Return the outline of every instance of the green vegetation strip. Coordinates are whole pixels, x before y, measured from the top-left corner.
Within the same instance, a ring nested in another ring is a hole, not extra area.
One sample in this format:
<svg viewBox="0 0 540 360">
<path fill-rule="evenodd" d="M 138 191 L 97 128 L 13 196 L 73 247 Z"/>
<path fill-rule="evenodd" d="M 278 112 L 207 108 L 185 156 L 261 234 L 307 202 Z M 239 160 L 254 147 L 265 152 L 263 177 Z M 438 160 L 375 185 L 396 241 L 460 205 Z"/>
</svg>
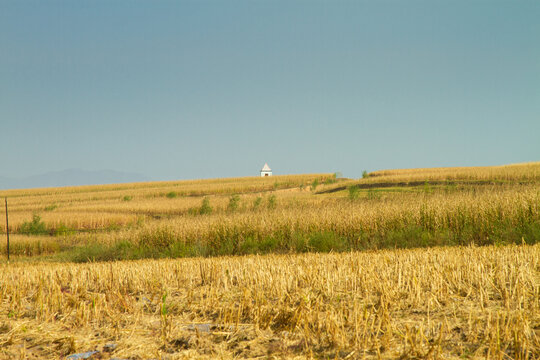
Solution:
<svg viewBox="0 0 540 360">
<path fill-rule="evenodd" d="M 166 227 L 140 232 L 136 238 L 118 240 L 109 245 L 101 243 L 96 239 L 83 245 L 58 242 L 46 242 L 40 241 L 13 248 L 12 253 L 16 255 L 37 255 L 54 254 L 45 256 L 41 260 L 80 262 L 128 260 L 151 258 L 208 257 L 213 256 L 282 253 L 329 252 L 342 252 L 347 251 L 404 248 L 417 248 L 437 246 L 477 245 L 535 244 L 540 242 L 540 219 L 536 218 L 517 224 L 502 220 L 482 225 L 468 224 L 458 229 L 438 228 L 410 225 L 383 231 L 367 231 L 346 235 L 331 231 L 306 233 L 285 230 L 267 236 L 241 228 L 216 230 L 211 241 L 203 241 L 196 239 L 179 239 L 172 230 Z"/>
<path fill-rule="evenodd" d="M 345 190 L 352 187 L 355 187 L 359 189 L 371 189 L 396 188 L 410 188 L 422 186 L 445 186 L 450 188 L 460 186 L 489 185 L 524 185 L 537 183 L 532 181 L 518 182 L 514 181 L 492 180 L 459 181 L 447 181 L 422 181 L 400 182 L 385 182 L 363 183 L 359 183 L 346 186 L 338 186 L 318 191 L 315 194 L 327 194 Z"/>
</svg>

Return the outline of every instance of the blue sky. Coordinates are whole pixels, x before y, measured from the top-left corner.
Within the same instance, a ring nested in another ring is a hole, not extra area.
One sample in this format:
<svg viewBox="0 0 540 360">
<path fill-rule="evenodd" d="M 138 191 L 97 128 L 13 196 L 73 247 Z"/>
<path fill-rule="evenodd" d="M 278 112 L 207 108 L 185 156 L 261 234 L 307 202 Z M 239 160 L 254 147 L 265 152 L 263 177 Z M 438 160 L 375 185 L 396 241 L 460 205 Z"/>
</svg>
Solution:
<svg viewBox="0 0 540 360">
<path fill-rule="evenodd" d="M 0 1 L 0 176 L 19 177 L 71 168 L 136 172 L 157 180 L 256 175 L 266 161 L 277 174 L 341 171 L 347 177 L 360 177 L 363 170 L 417 167 L 492 165 L 540 160 L 540 2 L 532 1 L 100 1 Z"/>
</svg>

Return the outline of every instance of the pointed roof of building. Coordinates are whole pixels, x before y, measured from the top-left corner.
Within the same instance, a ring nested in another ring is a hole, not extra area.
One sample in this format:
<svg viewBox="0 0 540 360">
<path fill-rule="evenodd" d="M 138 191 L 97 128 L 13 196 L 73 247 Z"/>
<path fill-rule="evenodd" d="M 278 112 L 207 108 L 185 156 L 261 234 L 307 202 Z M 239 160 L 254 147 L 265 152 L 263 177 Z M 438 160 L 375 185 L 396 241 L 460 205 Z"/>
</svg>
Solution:
<svg viewBox="0 0 540 360">
<path fill-rule="evenodd" d="M 271 171 L 271 170 L 267 163 L 265 163 L 265 164 L 261 170 L 262 171 Z"/>
</svg>

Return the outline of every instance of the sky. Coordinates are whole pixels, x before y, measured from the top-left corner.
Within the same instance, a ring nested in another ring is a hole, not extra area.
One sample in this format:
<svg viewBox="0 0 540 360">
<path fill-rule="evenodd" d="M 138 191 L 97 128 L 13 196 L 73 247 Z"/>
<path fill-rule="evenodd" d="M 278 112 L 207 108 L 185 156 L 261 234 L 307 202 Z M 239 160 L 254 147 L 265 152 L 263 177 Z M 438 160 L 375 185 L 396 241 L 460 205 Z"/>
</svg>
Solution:
<svg viewBox="0 0 540 360">
<path fill-rule="evenodd" d="M 276 174 L 339 172 L 350 178 L 360 178 L 363 170 L 452 166 L 487 166 L 540 160 L 540 1 L 411 0 L 336 1 L 237 1 L 120 1 L 20 1 L 0 0 L 0 177 L 21 177 L 73 168 L 95 171 L 104 169 L 141 174 L 155 180 L 190 179 L 257 175 L 266 161 Z"/>
</svg>

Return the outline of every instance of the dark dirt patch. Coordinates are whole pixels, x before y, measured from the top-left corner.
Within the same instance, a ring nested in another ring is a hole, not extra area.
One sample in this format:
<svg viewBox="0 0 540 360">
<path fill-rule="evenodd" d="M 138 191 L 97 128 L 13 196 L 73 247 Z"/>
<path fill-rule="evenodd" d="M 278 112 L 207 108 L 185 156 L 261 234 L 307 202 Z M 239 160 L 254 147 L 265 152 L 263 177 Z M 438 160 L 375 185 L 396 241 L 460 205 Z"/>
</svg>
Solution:
<svg viewBox="0 0 540 360">
<path fill-rule="evenodd" d="M 474 185 L 506 185 L 510 183 L 499 181 L 483 181 L 477 180 L 479 181 L 422 181 L 400 182 L 386 182 L 374 183 L 358 184 L 347 186 L 342 186 L 330 189 L 319 191 L 315 194 L 323 194 L 332 193 L 344 190 L 351 186 L 361 189 L 390 188 L 391 187 L 402 187 L 406 188 L 415 187 L 426 185 L 434 186 L 439 185 L 450 186 L 465 185 L 469 186 Z M 525 185 L 530 183 L 528 182 L 517 182 L 510 184 L 521 185 Z"/>
</svg>

